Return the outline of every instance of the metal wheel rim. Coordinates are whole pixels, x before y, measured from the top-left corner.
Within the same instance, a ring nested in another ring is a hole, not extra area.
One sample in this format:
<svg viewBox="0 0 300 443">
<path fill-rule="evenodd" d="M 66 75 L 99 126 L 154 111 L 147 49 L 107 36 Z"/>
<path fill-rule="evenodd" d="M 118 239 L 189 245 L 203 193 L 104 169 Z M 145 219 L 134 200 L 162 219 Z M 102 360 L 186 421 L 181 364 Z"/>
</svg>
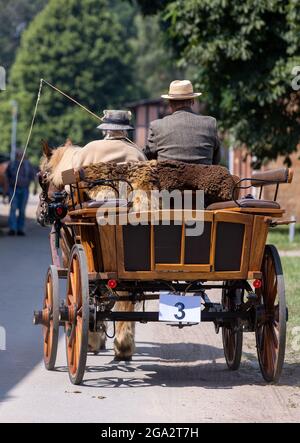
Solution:
<svg viewBox="0 0 300 443">
<path fill-rule="evenodd" d="M 242 330 L 235 330 L 231 324 L 230 326 L 222 326 L 222 336 L 223 346 L 225 358 L 228 368 L 232 370 L 236 370 L 239 368 L 242 354 L 243 334 Z M 223 288 L 222 297 L 222 306 L 230 310 L 230 299 L 227 295 L 228 291 Z M 237 327 L 239 322 L 237 321 Z"/>
<path fill-rule="evenodd" d="M 89 290 L 88 271 L 86 258 L 84 250 L 81 245 L 75 245 L 72 250 L 71 256 L 69 264 L 66 300 L 66 305 L 73 317 L 73 322 L 66 322 L 65 327 L 67 360 L 70 380 L 73 384 L 77 384 L 81 383 L 85 370 L 88 346 L 89 314 Z"/>
<path fill-rule="evenodd" d="M 57 353 L 59 334 L 59 281 L 57 268 L 53 265 L 51 265 L 48 270 L 46 277 L 44 293 L 43 309 L 44 313 L 47 309 L 49 312 L 49 326 L 43 326 L 43 347 L 44 363 L 47 369 L 50 370 L 54 369 Z"/>
<path fill-rule="evenodd" d="M 264 308 L 262 321 L 259 322 L 256 329 L 256 340 L 258 357 L 261 371 L 264 378 L 267 382 L 274 382 L 278 381 L 281 374 L 284 361 L 286 338 L 286 305 L 284 280 L 280 258 L 276 248 L 271 245 L 266 246 L 262 267 L 262 287 L 257 292 L 261 299 L 261 303 Z"/>
</svg>

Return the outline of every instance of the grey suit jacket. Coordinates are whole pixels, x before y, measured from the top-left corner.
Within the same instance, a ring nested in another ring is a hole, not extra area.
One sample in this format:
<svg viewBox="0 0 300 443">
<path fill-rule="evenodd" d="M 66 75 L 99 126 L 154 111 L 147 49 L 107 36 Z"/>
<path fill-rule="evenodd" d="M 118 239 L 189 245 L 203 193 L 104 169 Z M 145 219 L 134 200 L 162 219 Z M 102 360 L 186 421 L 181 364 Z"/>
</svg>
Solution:
<svg viewBox="0 0 300 443">
<path fill-rule="evenodd" d="M 215 118 L 208 116 L 203 116 L 195 114 L 189 109 L 182 109 L 170 115 L 158 120 L 151 122 L 149 129 L 148 143 L 144 151 L 148 159 L 169 160 L 177 160 L 189 163 L 207 164 L 208 165 L 220 163 L 220 144 L 217 132 L 217 124 Z"/>
</svg>

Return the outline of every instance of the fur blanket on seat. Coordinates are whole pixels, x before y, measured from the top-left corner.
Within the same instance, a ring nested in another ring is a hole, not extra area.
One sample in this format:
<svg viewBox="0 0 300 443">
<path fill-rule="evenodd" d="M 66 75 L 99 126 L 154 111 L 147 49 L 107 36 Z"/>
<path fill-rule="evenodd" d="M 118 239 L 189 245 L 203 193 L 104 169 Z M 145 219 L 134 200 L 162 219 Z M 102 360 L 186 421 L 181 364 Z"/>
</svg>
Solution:
<svg viewBox="0 0 300 443">
<path fill-rule="evenodd" d="M 91 181 L 99 179 L 108 179 L 115 180 L 124 178 L 130 182 L 134 190 L 148 191 L 155 190 L 165 190 L 169 191 L 178 190 L 203 190 L 205 195 L 205 206 L 213 203 L 231 200 L 234 186 L 236 182 L 236 177 L 232 176 L 225 167 L 213 165 L 207 165 L 189 164 L 177 161 L 168 160 L 162 161 L 153 160 L 135 163 L 118 164 L 110 162 L 96 164 L 84 167 L 80 172 L 83 181 Z M 102 198 L 108 192 L 101 186 L 95 186 L 88 191 L 89 198 L 96 199 Z"/>
</svg>

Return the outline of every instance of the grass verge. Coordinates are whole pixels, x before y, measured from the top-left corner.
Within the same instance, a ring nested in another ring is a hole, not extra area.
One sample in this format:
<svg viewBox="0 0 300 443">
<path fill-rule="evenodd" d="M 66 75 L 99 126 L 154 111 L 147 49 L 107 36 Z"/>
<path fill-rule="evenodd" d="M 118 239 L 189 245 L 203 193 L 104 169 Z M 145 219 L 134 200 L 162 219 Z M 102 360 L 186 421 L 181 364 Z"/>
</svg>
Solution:
<svg viewBox="0 0 300 443">
<path fill-rule="evenodd" d="M 271 228 L 267 240 L 267 244 L 274 244 L 280 250 L 300 250 L 300 224 L 296 224 L 295 234 L 295 238 L 293 242 L 289 242 L 289 226 L 285 225 L 279 226 L 275 228 Z"/>
</svg>

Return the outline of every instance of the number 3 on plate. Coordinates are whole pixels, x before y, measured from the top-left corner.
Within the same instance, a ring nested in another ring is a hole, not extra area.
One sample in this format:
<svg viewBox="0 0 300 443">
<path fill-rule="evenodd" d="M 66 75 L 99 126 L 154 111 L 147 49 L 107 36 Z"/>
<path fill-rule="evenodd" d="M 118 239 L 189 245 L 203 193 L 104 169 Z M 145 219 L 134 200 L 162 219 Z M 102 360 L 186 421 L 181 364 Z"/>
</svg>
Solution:
<svg viewBox="0 0 300 443">
<path fill-rule="evenodd" d="M 177 322 L 181 322 L 200 323 L 201 317 L 201 297 L 197 296 L 184 296 L 176 295 L 164 292 L 160 292 L 159 317 L 159 321 Z"/>
<path fill-rule="evenodd" d="M 184 311 L 185 307 L 185 305 L 181 302 L 177 302 L 174 306 L 178 308 L 178 313 L 181 315 L 175 314 L 174 316 L 177 320 L 182 321 L 186 315 Z"/>
</svg>

